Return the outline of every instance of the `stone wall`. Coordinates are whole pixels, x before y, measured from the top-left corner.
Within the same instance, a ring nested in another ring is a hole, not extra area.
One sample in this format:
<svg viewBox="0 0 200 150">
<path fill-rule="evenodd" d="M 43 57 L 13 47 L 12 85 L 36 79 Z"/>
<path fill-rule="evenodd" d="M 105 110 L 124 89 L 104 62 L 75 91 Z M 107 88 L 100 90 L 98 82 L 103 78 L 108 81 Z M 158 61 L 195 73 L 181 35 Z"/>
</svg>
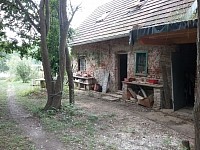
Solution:
<svg viewBox="0 0 200 150">
<path fill-rule="evenodd" d="M 93 44 L 89 44 L 80 46 L 73 47 L 72 53 L 73 57 L 73 71 L 76 72 L 78 71 L 78 65 L 77 61 L 79 56 L 85 56 L 86 60 L 86 71 L 93 76 L 94 76 L 99 84 L 102 85 L 104 76 L 108 71 L 110 74 L 109 85 L 109 89 L 110 91 L 114 91 L 118 90 L 118 63 L 117 54 L 122 52 L 127 53 L 130 51 L 130 47 L 128 44 L 128 38 L 122 38 L 120 39 L 112 40 Z"/>
<path fill-rule="evenodd" d="M 165 45 L 163 46 L 141 45 L 138 43 L 136 43 L 129 53 L 128 66 L 128 77 L 133 77 L 140 78 L 141 76 L 134 75 L 136 74 L 134 73 L 135 67 L 135 52 L 142 51 L 147 51 L 148 55 L 148 73 L 147 77 L 149 78 L 153 78 L 158 79 L 160 84 L 163 84 L 163 76 L 162 72 L 161 63 L 165 65 L 166 71 L 167 73 L 168 85 L 170 88 L 170 96 L 172 99 L 172 86 L 171 67 L 171 53 L 177 49 L 177 47 L 175 46 L 169 46 Z M 162 107 L 162 100 L 159 98 L 163 98 L 165 97 L 159 95 L 164 95 L 161 93 L 159 93 L 160 91 L 158 93 L 159 96 L 158 97 L 154 92 L 155 96 L 154 100 L 156 100 L 155 103 L 157 105 L 153 105 L 158 109 Z"/>
<path fill-rule="evenodd" d="M 106 72 L 110 73 L 109 87 L 110 91 L 114 91 L 118 90 L 118 79 L 119 74 L 118 59 L 117 57 L 119 53 L 127 53 L 128 57 L 128 65 L 127 70 L 128 77 L 135 77 L 139 78 L 142 76 L 136 76 L 134 72 L 135 70 L 135 51 L 148 51 L 148 77 L 153 78 L 159 79 L 159 81 L 162 85 L 163 80 L 162 77 L 162 72 L 160 64 L 161 60 L 166 66 L 169 87 L 171 87 L 171 52 L 176 50 L 176 46 L 162 46 L 142 45 L 138 44 L 140 43 L 136 43 L 133 47 L 128 45 L 128 38 L 122 38 L 118 39 L 90 44 L 78 46 L 73 47 L 72 54 L 73 52 L 73 69 L 75 73 L 78 68 L 77 59 L 78 61 L 78 56 L 82 55 L 86 57 L 86 63 L 87 61 L 86 68 L 87 72 L 96 78 L 97 82 L 102 85 L 103 79 Z"/>
</svg>

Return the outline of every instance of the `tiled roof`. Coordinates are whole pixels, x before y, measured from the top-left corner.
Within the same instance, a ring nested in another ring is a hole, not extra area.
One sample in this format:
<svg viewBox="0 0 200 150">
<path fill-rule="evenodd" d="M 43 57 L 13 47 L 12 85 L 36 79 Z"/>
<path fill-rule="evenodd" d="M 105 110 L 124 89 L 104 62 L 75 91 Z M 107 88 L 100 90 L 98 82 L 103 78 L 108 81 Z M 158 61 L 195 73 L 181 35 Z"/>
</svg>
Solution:
<svg viewBox="0 0 200 150">
<path fill-rule="evenodd" d="M 144 4 L 140 8 L 139 6 L 135 7 L 133 6 L 136 4 L 135 0 L 113 0 L 99 7 L 82 23 L 78 29 L 77 34 L 74 38 L 72 45 L 79 45 L 83 44 L 96 42 L 122 37 L 128 36 L 130 30 L 134 28 L 141 28 L 169 23 L 180 21 L 182 21 L 188 8 L 190 8 L 194 0 L 146 0 Z M 104 14 L 110 11 L 109 15 L 105 17 L 103 21 L 97 23 L 96 21 Z"/>
</svg>

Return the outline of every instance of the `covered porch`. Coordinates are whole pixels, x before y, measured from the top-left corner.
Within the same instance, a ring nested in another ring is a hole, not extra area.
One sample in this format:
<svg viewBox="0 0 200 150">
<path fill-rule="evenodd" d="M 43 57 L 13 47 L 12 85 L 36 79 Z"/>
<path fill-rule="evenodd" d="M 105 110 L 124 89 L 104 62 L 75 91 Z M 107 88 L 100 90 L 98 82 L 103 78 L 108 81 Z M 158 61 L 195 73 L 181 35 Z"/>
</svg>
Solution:
<svg viewBox="0 0 200 150">
<path fill-rule="evenodd" d="M 185 107 L 188 108 L 193 108 L 194 102 L 195 93 L 196 73 L 196 57 L 197 51 L 196 47 L 197 27 L 197 20 L 192 20 L 188 21 L 185 21 L 160 25 L 152 26 L 150 27 L 133 29 L 130 33 L 129 44 L 133 46 L 136 41 L 141 45 L 175 45 L 177 49 L 170 53 L 170 64 L 171 71 L 170 75 L 166 70 L 166 64 L 160 59 L 160 64 L 162 75 L 163 96 L 161 102 L 158 102 L 154 98 L 154 103 L 158 105 L 160 103 L 160 109 L 165 108 L 172 109 L 175 111 Z"/>
</svg>

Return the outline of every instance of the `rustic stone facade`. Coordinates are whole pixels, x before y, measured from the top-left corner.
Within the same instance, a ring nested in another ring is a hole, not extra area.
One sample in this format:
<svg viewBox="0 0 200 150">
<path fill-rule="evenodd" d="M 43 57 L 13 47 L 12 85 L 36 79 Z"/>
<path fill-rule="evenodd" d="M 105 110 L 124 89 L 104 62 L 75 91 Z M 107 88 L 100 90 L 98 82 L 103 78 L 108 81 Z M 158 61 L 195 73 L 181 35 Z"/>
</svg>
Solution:
<svg viewBox="0 0 200 150">
<path fill-rule="evenodd" d="M 118 81 L 118 63 L 117 54 L 122 52 L 128 54 L 128 53 L 131 49 L 131 48 L 128 44 L 128 38 L 123 38 L 121 39 L 117 39 L 113 41 L 108 41 L 91 44 L 90 44 L 79 46 L 74 47 L 72 51 L 73 59 L 73 68 L 74 72 L 78 72 L 78 66 L 77 61 L 79 56 L 85 56 L 86 60 L 86 71 L 93 76 L 94 76 L 97 81 L 101 86 L 103 82 L 103 78 L 106 72 L 110 72 L 109 89 L 111 91 L 116 91 L 118 88 L 117 79 Z"/>
<path fill-rule="evenodd" d="M 142 51 L 147 51 L 148 55 L 148 77 L 158 79 L 161 85 L 163 83 L 162 72 L 160 64 L 162 61 L 165 66 L 167 71 L 168 83 L 171 88 L 171 52 L 176 50 L 176 46 L 160 46 L 140 45 L 139 43 L 135 43 L 134 47 L 128 45 L 128 36 L 127 38 L 123 38 L 95 43 L 78 46 L 73 47 L 72 53 L 73 57 L 73 68 L 74 72 L 78 72 L 78 65 L 77 61 L 79 56 L 85 56 L 86 60 L 86 71 L 93 76 L 94 76 L 98 83 L 102 85 L 104 76 L 106 72 L 110 72 L 109 89 L 111 91 L 118 91 L 119 69 L 118 59 L 117 57 L 119 53 L 126 53 L 128 57 L 127 60 L 127 78 L 134 77 L 139 78 L 142 76 L 136 76 L 134 72 L 135 70 L 135 52 Z M 161 107 L 161 99 L 157 99 L 160 97 L 155 95 L 156 101 L 156 107 Z M 155 92 L 161 95 L 162 90 Z"/>
</svg>

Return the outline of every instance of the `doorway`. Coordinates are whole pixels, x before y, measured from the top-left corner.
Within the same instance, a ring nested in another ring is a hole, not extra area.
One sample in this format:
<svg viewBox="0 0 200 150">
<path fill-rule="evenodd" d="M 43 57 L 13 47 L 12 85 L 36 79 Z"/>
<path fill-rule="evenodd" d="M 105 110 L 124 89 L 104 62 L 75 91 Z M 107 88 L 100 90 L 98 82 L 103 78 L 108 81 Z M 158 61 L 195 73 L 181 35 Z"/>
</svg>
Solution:
<svg viewBox="0 0 200 150">
<path fill-rule="evenodd" d="M 127 54 L 118 54 L 118 60 L 119 66 L 118 64 L 119 68 L 118 66 L 119 70 L 119 74 L 118 85 L 118 89 L 121 90 L 122 90 L 122 81 L 124 81 L 124 78 L 127 78 Z"/>
<path fill-rule="evenodd" d="M 174 111 L 184 107 L 192 107 L 194 106 L 195 94 L 195 88 L 196 68 L 196 60 L 197 54 L 196 43 L 192 44 L 187 44 L 179 45 L 179 50 L 175 52 L 172 53 L 172 91 L 173 107 Z"/>
</svg>

